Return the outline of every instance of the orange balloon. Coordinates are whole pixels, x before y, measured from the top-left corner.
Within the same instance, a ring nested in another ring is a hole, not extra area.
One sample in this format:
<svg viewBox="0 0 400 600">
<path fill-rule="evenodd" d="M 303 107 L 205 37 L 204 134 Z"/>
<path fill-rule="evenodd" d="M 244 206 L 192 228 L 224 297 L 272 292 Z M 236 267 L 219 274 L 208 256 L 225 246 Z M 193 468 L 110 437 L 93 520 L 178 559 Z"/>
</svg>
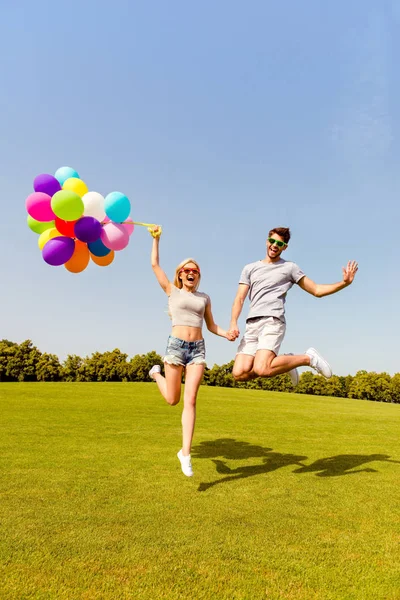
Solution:
<svg viewBox="0 0 400 600">
<path fill-rule="evenodd" d="M 105 256 L 99 257 L 92 254 L 90 254 L 92 261 L 96 264 L 100 266 L 107 266 L 113 262 L 115 254 L 113 250 L 111 250 L 111 252 Z"/>
<path fill-rule="evenodd" d="M 79 273 L 85 270 L 89 263 L 90 257 L 90 253 L 87 244 L 81 241 L 76 240 L 75 243 L 75 248 L 74 253 L 69 261 L 66 262 L 64 266 L 69 272 L 74 273 Z"/>
</svg>

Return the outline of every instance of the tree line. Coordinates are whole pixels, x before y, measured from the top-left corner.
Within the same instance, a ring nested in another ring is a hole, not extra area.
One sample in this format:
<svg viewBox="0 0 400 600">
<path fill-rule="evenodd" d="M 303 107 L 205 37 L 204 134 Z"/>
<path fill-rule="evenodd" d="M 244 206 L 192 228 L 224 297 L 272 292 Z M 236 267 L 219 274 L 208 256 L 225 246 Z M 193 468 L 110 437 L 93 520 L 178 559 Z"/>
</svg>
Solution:
<svg viewBox="0 0 400 600">
<path fill-rule="evenodd" d="M 151 382 L 148 372 L 154 364 L 162 364 L 162 357 L 154 351 L 131 357 L 117 349 L 101 353 L 95 351 L 91 356 L 81 357 L 71 353 L 62 363 L 55 354 L 43 353 L 28 339 L 19 344 L 8 340 L 0 340 L 0 382 L 24 381 L 39 382 L 51 381 L 56 382 L 64 381 L 69 382 Z M 299 393 L 324 396 L 331 396 L 385 402 L 400 403 L 400 373 L 391 376 L 387 373 L 359 371 L 354 375 L 340 376 L 334 375 L 328 380 L 307 370 L 301 374 L 298 386 L 293 387 L 287 374 L 277 376 L 273 378 L 259 378 L 246 382 L 236 382 L 232 375 L 233 361 L 221 366 L 215 365 L 211 368 L 206 368 L 203 379 L 203 385 L 225 387 L 230 387 Z"/>
</svg>

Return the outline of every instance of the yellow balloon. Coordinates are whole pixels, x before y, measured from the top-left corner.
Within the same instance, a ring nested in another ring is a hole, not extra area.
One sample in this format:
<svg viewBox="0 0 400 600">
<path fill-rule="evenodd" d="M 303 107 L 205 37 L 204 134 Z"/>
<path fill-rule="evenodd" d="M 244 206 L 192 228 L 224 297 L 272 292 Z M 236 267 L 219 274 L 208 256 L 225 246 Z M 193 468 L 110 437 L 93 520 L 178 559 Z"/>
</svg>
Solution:
<svg viewBox="0 0 400 600">
<path fill-rule="evenodd" d="M 42 250 L 45 244 L 51 239 L 55 237 L 63 235 L 55 228 L 51 228 L 46 230 L 39 236 L 38 241 L 38 245 L 40 249 L 41 250 Z"/>
<path fill-rule="evenodd" d="M 74 192 L 82 198 L 89 191 L 87 185 L 80 179 L 71 177 L 66 180 L 62 186 L 62 189 Z"/>
</svg>

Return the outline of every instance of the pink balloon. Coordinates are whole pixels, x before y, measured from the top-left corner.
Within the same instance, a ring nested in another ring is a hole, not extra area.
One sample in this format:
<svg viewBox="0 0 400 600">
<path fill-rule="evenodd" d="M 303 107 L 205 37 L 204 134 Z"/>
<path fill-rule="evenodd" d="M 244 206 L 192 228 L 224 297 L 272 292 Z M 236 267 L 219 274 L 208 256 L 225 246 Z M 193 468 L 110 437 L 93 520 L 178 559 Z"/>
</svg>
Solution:
<svg viewBox="0 0 400 600">
<path fill-rule="evenodd" d="M 26 208 L 29 215 L 36 220 L 41 222 L 45 222 L 50 221 L 55 219 L 55 215 L 51 207 L 51 196 L 43 192 L 35 192 L 28 196 L 26 200 Z"/>
<path fill-rule="evenodd" d="M 112 250 L 118 251 L 124 249 L 128 245 L 129 241 L 129 235 L 124 225 L 117 223 L 111 222 L 104 225 L 101 235 L 101 240 L 106 247 Z"/>
<path fill-rule="evenodd" d="M 132 217 L 129 217 L 125 220 L 133 222 L 131 223 L 123 223 L 123 224 L 129 235 L 129 236 L 132 235 L 132 234 L 134 230 L 134 226 Z"/>
</svg>

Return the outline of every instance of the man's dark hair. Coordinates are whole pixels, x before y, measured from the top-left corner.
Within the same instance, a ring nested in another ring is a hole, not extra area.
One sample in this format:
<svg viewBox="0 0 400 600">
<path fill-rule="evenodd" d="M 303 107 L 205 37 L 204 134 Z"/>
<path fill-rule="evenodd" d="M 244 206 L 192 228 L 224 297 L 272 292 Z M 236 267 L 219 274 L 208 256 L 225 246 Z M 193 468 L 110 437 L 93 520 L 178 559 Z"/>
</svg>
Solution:
<svg viewBox="0 0 400 600">
<path fill-rule="evenodd" d="M 288 244 L 291 236 L 289 228 L 282 227 L 278 227 L 270 230 L 268 236 L 271 237 L 274 233 L 282 237 L 286 244 Z"/>
</svg>

